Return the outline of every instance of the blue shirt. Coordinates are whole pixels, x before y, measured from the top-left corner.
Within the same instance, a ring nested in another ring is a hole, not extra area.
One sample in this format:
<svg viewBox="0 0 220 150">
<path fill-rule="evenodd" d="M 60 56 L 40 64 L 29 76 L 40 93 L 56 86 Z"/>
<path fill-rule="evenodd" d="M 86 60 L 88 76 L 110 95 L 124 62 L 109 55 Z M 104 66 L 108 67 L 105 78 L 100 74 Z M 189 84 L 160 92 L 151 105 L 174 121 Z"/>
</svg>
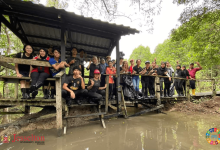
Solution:
<svg viewBox="0 0 220 150">
<path fill-rule="evenodd" d="M 51 66 L 50 71 L 52 75 L 53 76 L 54 76 L 60 72 L 61 70 L 62 69 L 56 70 L 52 67 Z M 58 62 L 53 58 L 50 58 L 49 61 L 49 62 L 51 65 L 58 64 L 62 61 L 61 60 L 60 58 Z"/>
<path fill-rule="evenodd" d="M 100 64 L 100 72 L 101 74 L 105 74 L 106 68 L 105 64 Z"/>
<path fill-rule="evenodd" d="M 105 66 L 108 67 L 108 63 L 105 63 Z"/>
</svg>

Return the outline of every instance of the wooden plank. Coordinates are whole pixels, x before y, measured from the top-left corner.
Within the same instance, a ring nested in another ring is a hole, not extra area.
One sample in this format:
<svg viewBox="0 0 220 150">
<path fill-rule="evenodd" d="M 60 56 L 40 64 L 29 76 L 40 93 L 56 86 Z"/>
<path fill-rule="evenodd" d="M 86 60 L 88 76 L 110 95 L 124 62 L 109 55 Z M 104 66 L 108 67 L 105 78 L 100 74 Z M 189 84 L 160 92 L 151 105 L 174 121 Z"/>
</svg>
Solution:
<svg viewBox="0 0 220 150">
<path fill-rule="evenodd" d="M 123 93 L 122 86 L 121 89 L 122 101 L 124 106 L 125 118 L 128 118 L 128 115 L 126 106 Z"/>
<path fill-rule="evenodd" d="M 62 71 L 61 71 L 57 74 L 53 77 L 55 78 L 59 78 L 63 76 L 65 72 L 63 69 Z"/>
<path fill-rule="evenodd" d="M 15 114 L 24 114 L 24 112 L 0 112 L 1 116 L 2 115 Z"/>
<path fill-rule="evenodd" d="M 15 83 L 15 99 L 18 99 L 18 83 Z"/>
<path fill-rule="evenodd" d="M 62 97 L 61 88 L 62 90 L 61 85 L 61 78 L 56 78 L 56 114 L 57 130 L 57 134 L 59 138 L 62 134 Z"/>
<path fill-rule="evenodd" d="M 0 62 L 11 63 L 20 64 L 29 65 L 42 66 L 47 67 L 51 67 L 50 63 L 46 61 L 29 60 L 29 59 L 14 58 L 7 57 L 1 56 L 0 57 Z"/>
<path fill-rule="evenodd" d="M 19 80 L 24 79 L 22 80 L 32 79 L 29 77 L 23 77 L 9 76 L 0 76 L 0 79 L 6 80 L 9 79 L 7 80 L 11 79 L 9 80 L 15 79 Z M 57 79 L 53 78 L 48 78 L 46 80 L 50 81 L 54 81 Z"/>
<path fill-rule="evenodd" d="M 108 107 L 109 93 L 109 75 L 106 75 L 106 85 L 107 83 L 106 91 L 105 104 L 105 112 L 108 113 Z"/>
<path fill-rule="evenodd" d="M 78 118 L 83 117 L 96 116 L 105 115 L 106 113 L 107 112 L 102 112 L 100 113 L 95 113 L 82 115 L 70 116 L 64 117 L 64 119 L 71 118 Z"/>
<path fill-rule="evenodd" d="M 156 110 L 157 110 L 164 107 L 164 105 L 162 104 L 153 108 L 143 110 L 139 112 L 129 116 L 130 117 L 138 116 L 139 115 L 149 112 Z"/>
<path fill-rule="evenodd" d="M 12 65 L 5 62 L 0 62 L 0 66 L 2 66 L 9 69 L 15 70 L 15 66 Z"/>
<path fill-rule="evenodd" d="M 186 96 L 188 101 L 190 101 L 190 81 L 188 79 L 186 82 Z"/>
</svg>

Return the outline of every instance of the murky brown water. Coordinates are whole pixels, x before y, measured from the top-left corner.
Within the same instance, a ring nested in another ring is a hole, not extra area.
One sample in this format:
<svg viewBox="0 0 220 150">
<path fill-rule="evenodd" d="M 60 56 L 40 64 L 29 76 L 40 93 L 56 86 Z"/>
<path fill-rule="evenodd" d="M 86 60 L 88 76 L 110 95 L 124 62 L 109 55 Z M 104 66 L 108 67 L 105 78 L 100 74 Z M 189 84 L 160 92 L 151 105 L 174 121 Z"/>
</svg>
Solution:
<svg viewBox="0 0 220 150">
<path fill-rule="evenodd" d="M 170 112 L 166 114 L 149 113 L 142 116 L 125 119 L 116 119 L 106 120 L 107 129 L 103 129 L 99 122 L 93 122 L 88 125 L 75 128 L 70 128 L 67 130 L 67 134 L 60 138 L 56 138 L 56 130 L 38 130 L 24 133 L 18 136 L 31 136 L 31 134 L 38 136 L 44 136 L 45 145 L 38 145 L 35 143 L 20 143 L 19 141 L 13 142 L 14 138 L 15 137 L 11 136 L 11 141 L 8 143 L 0 145 L 0 150 L 220 150 L 220 144 L 216 145 L 210 145 L 206 140 L 205 133 L 211 128 L 220 128 L 220 119 L 214 116 L 208 115 L 188 115 L 177 112 Z"/>
</svg>

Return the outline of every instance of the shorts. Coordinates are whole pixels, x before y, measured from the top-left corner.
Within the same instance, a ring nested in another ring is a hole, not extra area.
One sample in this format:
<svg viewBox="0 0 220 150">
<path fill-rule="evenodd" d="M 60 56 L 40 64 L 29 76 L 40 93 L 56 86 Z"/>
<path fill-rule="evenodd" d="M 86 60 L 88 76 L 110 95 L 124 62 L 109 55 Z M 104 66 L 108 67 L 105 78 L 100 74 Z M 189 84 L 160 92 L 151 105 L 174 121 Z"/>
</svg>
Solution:
<svg viewBox="0 0 220 150">
<path fill-rule="evenodd" d="M 20 74 L 24 77 L 29 77 L 29 72 L 25 71 L 19 71 Z M 30 79 L 28 79 L 24 81 L 29 82 L 30 82 Z M 24 80 L 22 79 L 18 80 L 20 81 Z"/>
</svg>

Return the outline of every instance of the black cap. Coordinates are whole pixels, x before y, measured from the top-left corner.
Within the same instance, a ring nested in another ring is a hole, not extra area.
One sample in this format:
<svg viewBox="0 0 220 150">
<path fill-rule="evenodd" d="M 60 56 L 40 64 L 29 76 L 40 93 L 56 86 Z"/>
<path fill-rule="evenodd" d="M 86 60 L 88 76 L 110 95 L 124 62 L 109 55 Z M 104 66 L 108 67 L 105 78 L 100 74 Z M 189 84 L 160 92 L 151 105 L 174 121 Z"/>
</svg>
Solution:
<svg viewBox="0 0 220 150">
<path fill-rule="evenodd" d="M 194 65 L 194 63 L 190 63 L 190 65 Z"/>
<path fill-rule="evenodd" d="M 115 61 L 115 59 L 112 59 L 112 61 Z"/>
<path fill-rule="evenodd" d="M 146 61 L 145 64 L 149 63 L 150 65 L 150 61 Z"/>
<path fill-rule="evenodd" d="M 122 57 L 120 57 L 120 59 L 125 59 Z"/>
<path fill-rule="evenodd" d="M 80 71 L 82 70 L 78 67 L 80 66 L 75 66 L 73 69 L 73 71 L 76 69 Z"/>
<path fill-rule="evenodd" d="M 181 65 L 179 64 L 177 65 L 176 66 L 176 67 L 180 67 L 181 69 Z"/>
</svg>

